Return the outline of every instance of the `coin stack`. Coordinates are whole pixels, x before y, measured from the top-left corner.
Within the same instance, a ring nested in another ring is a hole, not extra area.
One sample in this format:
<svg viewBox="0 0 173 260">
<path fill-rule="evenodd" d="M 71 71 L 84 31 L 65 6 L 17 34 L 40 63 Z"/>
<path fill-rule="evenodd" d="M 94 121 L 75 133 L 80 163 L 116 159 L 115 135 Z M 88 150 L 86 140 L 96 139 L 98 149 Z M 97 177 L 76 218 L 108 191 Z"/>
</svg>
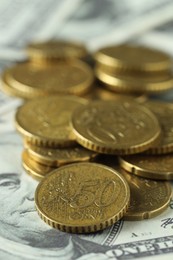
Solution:
<svg viewBox="0 0 173 260">
<path fill-rule="evenodd" d="M 96 65 L 95 71 L 98 79 L 102 84 L 103 88 L 107 89 L 115 93 L 134 94 L 153 94 L 165 91 L 171 89 L 173 84 L 172 69 L 172 63 L 171 59 L 168 55 L 163 52 L 140 46 L 126 45 L 119 45 L 117 46 L 111 46 L 103 48 L 97 51 L 94 56 L 95 57 Z"/>
<path fill-rule="evenodd" d="M 19 83 L 21 92 L 15 92 L 16 95 L 31 99 L 18 108 L 15 119 L 17 129 L 24 139 L 24 149 L 22 157 L 23 165 L 28 174 L 40 181 L 35 193 L 35 203 L 39 216 L 48 224 L 63 231 L 75 233 L 89 233 L 104 229 L 122 218 L 129 220 L 141 220 L 156 216 L 164 211 L 168 207 L 172 194 L 172 188 L 168 181 L 173 179 L 172 163 L 173 153 L 173 124 L 172 117 L 173 105 L 168 103 L 155 101 L 145 98 L 140 94 L 164 91 L 172 87 L 171 59 L 165 54 L 142 47 L 122 46 L 114 47 L 113 58 L 107 57 L 108 53 L 100 55 L 103 51 L 98 51 L 95 55 L 96 63 L 96 74 L 103 72 L 109 75 L 133 76 L 133 81 L 140 78 L 140 91 L 126 81 L 115 90 L 107 86 L 112 84 L 111 79 L 105 88 L 98 86 L 89 93 L 86 99 L 74 95 L 84 95 L 87 91 L 78 92 L 80 86 L 91 86 L 93 81 L 92 71 L 88 74 L 68 69 L 68 73 L 64 73 L 64 67 L 83 62 L 66 56 L 66 49 L 61 44 L 62 59 L 54 57 L 53 50 L 57 47 L 52 45 L 49 58 L 44 58 L 45 42 L 35 48 L 37 55 L 33 55 L 29 65 L 21 64 L 24 70 L 15 68 L 15 73 L 10 72 L 12 76 L 8 76 L 8 83 L 12 84 L 10 78 Z M 58 80 L 56 76 L 57 67 L 63 70 L 62 77 Z M 37 68 L 44 68 L 44 72 L 34 73 Z M 165 85 L 158 79 L 167 77 Z M 143 84 L 142 77 L 144 77 L 148 83 Z M 66 91 L 73 85 L 73 91 Z M 17 87 L 8 85 L 16 91 Z M 26 74 L 23 71 L 30 66 Z M 57 83 L 57 90 L 54 89 L 55 83 Z M 115 93 L 122 91 L 123 95 Z M 119 54 L 117 59 L 116 47 Z M 78 69 L 84 68 L 82 64 Z M 33 48 L 33 43 L 28 48 Z M 131 55 L 127 50 L 132 50 Z M 62 90 L 58 91 L 61 85 Z"/>
<path fill-rule="evenodd" d="M 170 132 L 172 127 L 164 127 L 165 117 L 163 121 L 146 107 L 151 104 L 147 101 L 143 106 L 130 98 L 124 98 L 114 101 L 87 101 L 79 97 L 65 96 L 61 97 L 53 96 L 31 100 L 20 107 L 16 114 L 16 125 L 19 132 L 24 136 L 26 147 L 23 153 L 23 165 L 27 172 L 35 178 L 41 181 L 36 190 L 35 197 L 36 208 L 41 218 L 48 224 L 63 231 L 75 233 L 87 233 L 101 230 L 111 225 L 123 217 L 128 220 L 139 220 L 154 217 L 161 213 L 168 207 L 172 194 L 171 184 L 164 180 L 173 179 L 171 175 L 158 164 L 154 173 L 153 166 L 149 162 L 147 171 L 144 161 L 144 157 L 148 158 L 148 153 L 152 153 L 158 149 L 158 153 L 166 152 L 166 136 L 168 136 L 167 141 L 168 152 L 170 152 Z M 129 161 L 141 157 L 142 170 L 133 162 L 129 167 Z M 78 147 L 79 153 L 75 153 L 75 142 Z M 161 168 L 159 174 L 157 167 Z M 96 158 L 99 153 L 101 158 Z M 124 169 L 133 174 L 128 174 Z"/>
<path fill-rule="evenodd" d="M 92 161 L 97 155 L 97 153 L 86 149 L 77 144 L 70 125 L 70 121 L 71 115 L 75 108 L 81 104 L 83 105 L 88 102 L 80 97 L 70 96 L 60 96 L 62 97 L 56 96 L 50 96 L 39 99 L 34 99 L 26 103 L 19 108 L 16 114 L 16 126 L 18 130 L 24 138 L 24 144 L 25 148 L 23 152 L 23 165 L 27 172 L 37 180 L 41 180 L 47 173 L 56 168 L 73 162 Z"/>
<path fill-rule="evenodd" d="M 1 87 L 4 92 L 10 95 L 26 99 L 30 99 L 50 95 L 71 95 L 84 96 L 92 89 L 94 78 L 93 71 L 87 63 L 83 61 L 88 57 L 88 53 L 86 49 L 83 45 L 76 43 L 56 41 L 43 43 L 38 43 L 30 44 L 27 49 L 28 55 L 28 61 L 12 66 L 4 71 L 1 77 L 2 86 Z"/>
</svg>

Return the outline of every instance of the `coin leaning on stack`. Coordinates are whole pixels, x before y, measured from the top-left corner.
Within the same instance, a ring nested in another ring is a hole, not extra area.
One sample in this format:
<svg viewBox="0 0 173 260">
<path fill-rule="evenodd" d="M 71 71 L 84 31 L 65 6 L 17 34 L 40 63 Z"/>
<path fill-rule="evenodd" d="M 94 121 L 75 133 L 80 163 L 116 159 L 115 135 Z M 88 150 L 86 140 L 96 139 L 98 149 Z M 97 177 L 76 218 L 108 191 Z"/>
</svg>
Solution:
<svg viewBox="0 0 173 260">
<path fill-rule="evenodd" d="M 142 91 L 132 91 L 126 88 L 120 91 L 126 95 L 117 95 L 115 89 L 109 88 L 105 89 L 101 85 L 94 89 L 92 72 L 90 68 L 87 75 L 80 70 L 84 67 L 82 61 L 76 61 L 76 57 L 85 60 L 86 52 L 85 47 L 78 52 L 81 45 L 76 45 L 70 48 L 70 43 L 49 43 L 32 44 L 28 47 L 31 61 L 27 64 L 22 64 L 5 71 L 2 77 L 2 81 L 7 83 L 10 94 L 32 100 L 27 102 L 19 108 L 16 114 L 16 127 L 24 138 L 23 165 L 27 173 L 36 179 L 41 181 L 36 190 L 35 197 L 36 208 L 41 218 L 48 224 L 63 231 L 75 233 L 87 233 L 101 230 L 113 224 L 123 217 L 128 220 L 139 220 L 154 217 L 161 213 L 168 207 L 172 192 L 170 183 L 164 180 L 171 180 L 173 175 L 165 167 L 165 174 L 151 174 L 158 169 L 161 161 L 157 160 L 156 164 L 149 163 L 146 171 L 142 159 L 140 167 L 143 171 L 138 171 L 139 167 L 132 163 L 130 167 L 127 158 L 133 158 L 138 155 L 146 158 L 146 166 L 149 154 L 159 154 L 163 159 L 172 156 L 166 153 L 172 152 L 171 123 L 167 124 L 166 116 L 155 112 L 145 97 L 140 98 L 140 94 L 162 91 L 172 87 L 172 83 L 168 82 L 166 87 L 156 87 L 150 82 L 147 86 L 149 91 L 142 87 Z M 132 73 L 135 80 L 137 72 L 142 77 L 162 79 L 167 75 L 172 82 L 171 59 L 166 55 L 153 52 L 153 56 L 145 56 L 140 61 L 140 66 L 128 57 L 128 62 L 120 57 L 121 62 L 115 68 L 115 60 L 109 64 L 109 58 L 101 59 L 100 68 L 108 73 Z M 75 64 L 80 64 L 76 73 L 72 68 L 66 74 L 63 69 L 70 66 L 74 68 Z M 90 101 L 80 97 L 76 97 L 71 94 L 85 97 L 88 90 L 87 99 L 107 99 L 107 101 Z M 141 55 L 141 49 L 137 47 L 132 52 L 132 57 Z M 61 80 L 56 77 L 57 68 L 63 68 Z M 124 48 L 124 54 L 128 46 L 114 47 L 113 48 Z M 53 86 L 60 83 L 61 91 Z M 164 103 L 165 115 L 169 105 Z M 68 91 L 73 84 L 72 91 Z M 95 57 L 98 64 L 97 53 Z M 44 73 L 40 72 L 44 67 Z"/>
</svg>

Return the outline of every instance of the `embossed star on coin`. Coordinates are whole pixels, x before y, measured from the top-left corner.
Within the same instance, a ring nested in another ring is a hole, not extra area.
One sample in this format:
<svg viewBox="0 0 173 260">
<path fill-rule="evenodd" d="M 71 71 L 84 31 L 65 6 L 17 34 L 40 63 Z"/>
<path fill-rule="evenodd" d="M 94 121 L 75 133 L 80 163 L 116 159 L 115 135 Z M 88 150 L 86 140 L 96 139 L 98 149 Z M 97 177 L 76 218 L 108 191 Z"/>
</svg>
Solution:
<svg viewBox="0 0 173 260">
<path fill-rule="evenodd" d="M 75 233 L 82 233 L 95 232 L 103 229 L 111 225 L 117 221 L 123 216 L 127 209 L 130 197 L 129 188 L 124 178 L 114 170 L 101 164 L 89 163 L 76 163 L 66 166 L 64 166 L 52 172 L 43 179 L 38 186 L 35 193 L 35 202 L 37 210 L 41 218 L 48 224 L 63 231 Z"/>
<path fill-rule="evenodd" d="M 86 100 L 78 97 L 70 96 L 64 96 L 60 97 L 56 96 L 47 97 L 38 99 L 34 99 L 26 103 L 17 110 L 16 117 L 16 126 L 18 130 L 27 140 L 33 144 L 38 145 L 50 147 L 68 147 L 76 144 L 75 139 L 70 123 L 72 113 L 78 105 L 83 105 L 87 103 Z"/>
<path fill-rule="evenodd" d="M 145 107 L 131 101 L 120 99 L 122 100 L 110 101 L 94 101 L 86 105 L 75 110 L 72 116 L 72 124 L 74 133 L 78 142 L 83 146 L 87 148 L 101 153 L 118 154 L 130 154 L 137 153 L 143 151 L 147 149 L 159 141 L 160 139 L 161 130 L 157 118 L 147 109 Z"/>
</svg>

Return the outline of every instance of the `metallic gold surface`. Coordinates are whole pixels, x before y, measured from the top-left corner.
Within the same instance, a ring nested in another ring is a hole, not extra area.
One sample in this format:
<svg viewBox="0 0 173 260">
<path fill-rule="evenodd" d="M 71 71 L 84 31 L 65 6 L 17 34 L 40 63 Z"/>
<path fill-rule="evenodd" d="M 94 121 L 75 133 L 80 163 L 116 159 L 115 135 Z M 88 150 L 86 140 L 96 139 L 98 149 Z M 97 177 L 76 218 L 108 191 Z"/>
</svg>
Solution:
<svg viewBox="0 0 173 260">
<path fill-rule="evenodd" d="M 165 181 L 159 181 L 151 180 L 140 177 L 130 174 L 126 172 L 121 169 L 120 172 L 125 178 L 129 185 L 130 189 L 130 204 L 127 211 L 124 216 L 125 221 L 126 220 L 139 220 L 148 219 L 157 216 L 163 212 L 169 205 L 170 200 L 172 195 L 172 188 L 170 183 Z"/>
<path fill-rule="evenodd" d="M 62 97 L 54 96 L 44 97 L 46 98 L 34 99 L 29 101 L 19 108 L 16 113 L 16 127 L 19 132 L 30 142 L 35 145 L 54 148 L 55 147 L 68 147 L 76 144 L 75 137 L 72 130 L 70 123 L 72 113 L 76 108 L 77 106 L 87 104 L 86 100 L 78 97 L 70 96 L 60 96 Z"/>
<path fill-rule="evenodd" d="M 71 148 L 52 149 L 50 148 L 38 147 L 27 143 L 27 150 L 31 158 L 32 158 L 39 163 L 40 163 L 51 166 L 57 166 L 57 167 L 71 163 L 78 162 L 92 161 L 96 158 L 98 154 L 97 153 L 84 148 L 78 145 L 78 146 Z"/>
<path fill-rule="evenodd" d="M 122 175 L 126 180 L 130 188 L 130 204 L 126 213 L 123 218 L 126 220 L 141 220 L 151 218 L 156 216 L 160 214 L 165 211 L 169 204 L 172 194 L 172 188 L 170 183 L 166 181 L 157 181 L 136 176 L 127 172 L 120 167 L 116 156 L 101 155 L 96 161 L 113 168 Z"/>
<path fill-rule="evenodd" d="M 128 95 L 124 93 L 124 94 L 117 93 L 109 90 L 110 89 L 107 89 L 102 86 L 96 86 L 94 90 L 95 98 L 93 99 L 97 100 L 95 99 L 108 100 L 115 100 L 123 98 L 132 98 L 136 101 L 143 102 L 146 100 L 147 100 L 147 96 L 145 95 L 140 94 Z"/>
<path fill-rule="evenodd" d="M 39 61 L 44 62 L 44 61 L 61 60 L 67 59 L 67 60 L 71 59 L 82 58 L 86 57 L 88 54 L 88 52 L 86 48 L 82 43 L 65 41 L 55 40 L 50 40 L 52 41 L 39 42 L 35 42 L 31 43 L 27 46 L 26 50 L 29 56 L 29 58 L 37 62 Z"/>
<path fill-rule="evenodd" d="M 173 154 L 161 155 L 144 155 L 140 154 L 138 155 L 124 156 L 119 158 L 120 164 L 122 168 L 131 173 L 139 176 L 151 179 L 162 180 L 173 180 Z"/>
<path fill-rule="evenodd" d="M 77 142 L 83 146 L 87 148 L 101 153 L 118 154 L 130 154 L 137 153 L 143 151 L 147 149 L 159 141 L 161 132 L 159 124 L 157 118 L 147 109 L 145 107 L 126 99 L 122 99 L 114 101 L 95 101 L 89 103 L 88 105 L 82 106 L 75 110 L 72 116 L 72 121 L 73 131 L 76 137 Z"/>
<path fill-rule="evenodd" d="M 110 46 L 103 48 L 102 48 L 95 53 L 95 59 L 98 64 L 102 64 L 106 66 L 111 71 L 123 70 L 126 71 L 133 71 L 149 73 L 153 73 L 170 70 L 171 66 L 172 68 L 172 63 L 171 59 L 168 55 L 163 52 L 145 47 L 140 46 L 126 45 L 118 45 L 116 46 Z"/>
<path fill-rule="evenodd" d="M 103 83 L 104 83 L 106 88 L 111 90 L 111 91 L 123 93 L 144 93 L 153 94 L 159 92 L 165 91 L 173 88 L 173 74 L 169 73 L 164 75 L 159 75 L 156 77 L 144 76 L 136 73 L 136 74 L 127 75 L 121 74 L 108 73 L 98 68 L 96 68 L 96 75 L 99 80 Z"/>
<path fill-rule="evenodd" d="M 171 103 L 166 102 L 154 101 L 149 100 L 143 104 L 152 111 L 157 117 L 159 122 L 162 129 L 162 136 L 161 143 L 156 146 L 154 146 L 148 150 L 147 149 L 147 154 L 164 154 L 168 153 L 173 152 L 173 104 Z"/>
<path fill-rule="evenodd" d="M 52 167 L 41 164 L 38 163 L 31 158 L 26 150 L 24 150 L 22 154 L 22 163 L 24 168 L 28 174 L 38 181 L 40 181 L 49 173 L 54 170 L 55 170 L 55 167 Z"/>
<path fill-rule="evenodd" d="M 35 201 L 36 207 L 41 218 L 48 224 L 63 231 L 75 233 L 82 233 L 95 232 L 103 229 L 111 225 L 117 221 L 123 216 L 127 209 L 130 197 L 129 188 L 124 178 L 114 170 L 101 164 L 89 163 L 76 163 L 62 167 L 52 172 L 43 179 L 38 186 L 35 193 Z"/>
<path fill-rule="evenodd" d="M 81 61 L 75 61 L 70 63 L 62 62 L 57 64 L 53 66 L 34 66 L 30 63 L 26 63 L 18 64 L 6 70 L 6 78 L 10 86 L 15 88 L 21 90 L 30 96 L 31 95 L 39 96 L 54 94 L 71 94 L 82 95 L 88 92 L 92 85 L 94 79 L 93 77 L 93 73 L 91 69 L 88 65 Z"/>
<path fill-rule="evenodd" d="M 7 82 L 6 74 L 4 71 L 1 76 L 1 82 L 0 87 L 1 85 L 1 90 L 6 94 L 14 97 L 25 98 L 23 99 L 29 98 L 27 94 L 26 96 L 26 93 L 21 90 L 23 89 L 19 90 L 11 86 L 10 85 L 8 81 Z"/>
</svg>

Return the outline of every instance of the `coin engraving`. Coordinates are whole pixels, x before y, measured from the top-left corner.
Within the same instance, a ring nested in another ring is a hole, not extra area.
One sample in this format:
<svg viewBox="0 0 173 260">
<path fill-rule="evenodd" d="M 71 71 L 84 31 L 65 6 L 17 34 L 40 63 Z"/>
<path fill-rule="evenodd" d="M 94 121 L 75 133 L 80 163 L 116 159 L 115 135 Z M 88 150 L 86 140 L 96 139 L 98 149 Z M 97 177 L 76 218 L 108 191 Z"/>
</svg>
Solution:
<svg viewBox="0 0 173 260">
<path fill-rule="evenodd" d="M 110 146 L 112 150 L 118 150 L 128 148 L 134 146 L 140 146 L 141 143 L 144 143 L 159 131 L 158 123 L 156 118 L 156 126 L 153 120 L 154 118 L 147 113 L 147 111 L 141 109 L 139 105 L 128 102 L 118 101 L 115 102 L 109 101 L 92 102 L 87 106 L 75 111 L 72 117 L 72 122 L 75 134 L 79 143 L 85 146 L 86 145 L 82 142 L 82 138 L 99 146 L 106 147 Z"/>
<path fill-rule="evenodd" d="M 119 195 L 121 187 L 119 183 L 109 179 L 105 178 L 103 180 L 95 179 L 96 180 L 89 179 L 86 181 L 79 181 L 74 171 L 69 173 L 64 172 L 64 173 L 57 177 L 53 179 L 53 181 L 47 185 L 43 191 L 44 192 L 49 194 L 48 197 L 43 195 L 42 202 L 43 206 L 47 212 L 54 214 L 55 211 L 56 216 L 60 217 L 62 214 L 62 209 L 69 209 L 64 211 L 64 217 L 71 219 L 75 218 L 77 221 L 77 218 L 82 220 L 89 219 L 96 219 L 96 217 L 100 219 L 105 218 L 104 212 L 102 208 L 106 207 L 115 202 Z M 80 212 L 77 211 L 80 209 Z"/>
<path fill-rule="evenodd" d="M 89 225 L 90 227 L 97 229 L 102 229 L 109 219 L 112 219 L 111 222 L 112 223 L 114 214 L 119 218 L 119 212 L 121 212 L 122 208 L 127 207 L 128 195 L 128 189 L 126 185 L 119 175 L 113 169 L 105 167 L 105 166 L 93 163 L 77 163 L 62 167 L 48 175 L 38 187 L 36 194 L 36 206 L 44 216 L 48 216 L 54 223 L 54 227 L 57 223 L 60 225 L 70 226 L 72 227 L 76 226 L 80 228 L 86 229 L 86 233 Z"/>
<path fill-rule="evenodd" d="M 62 145 L 62 146 L 67 144 L 74 143 L 75 139 L 72 133 L 72 128 L 70 124 L 70 119 L 72 113 L 78 105 L 86 104 L 88 102 L 81 98 L 70 96 L 64 96 L 60 97 L 56 96 L 47 97 L 40 99 L 36 99 L 28 102 L 19 108 L 16 115 L 16 121 L 17 129 L 32 142 L 36 139 L 48 144 L 49 140 L 53 140 L 55 146 Z"/>
</svg>

